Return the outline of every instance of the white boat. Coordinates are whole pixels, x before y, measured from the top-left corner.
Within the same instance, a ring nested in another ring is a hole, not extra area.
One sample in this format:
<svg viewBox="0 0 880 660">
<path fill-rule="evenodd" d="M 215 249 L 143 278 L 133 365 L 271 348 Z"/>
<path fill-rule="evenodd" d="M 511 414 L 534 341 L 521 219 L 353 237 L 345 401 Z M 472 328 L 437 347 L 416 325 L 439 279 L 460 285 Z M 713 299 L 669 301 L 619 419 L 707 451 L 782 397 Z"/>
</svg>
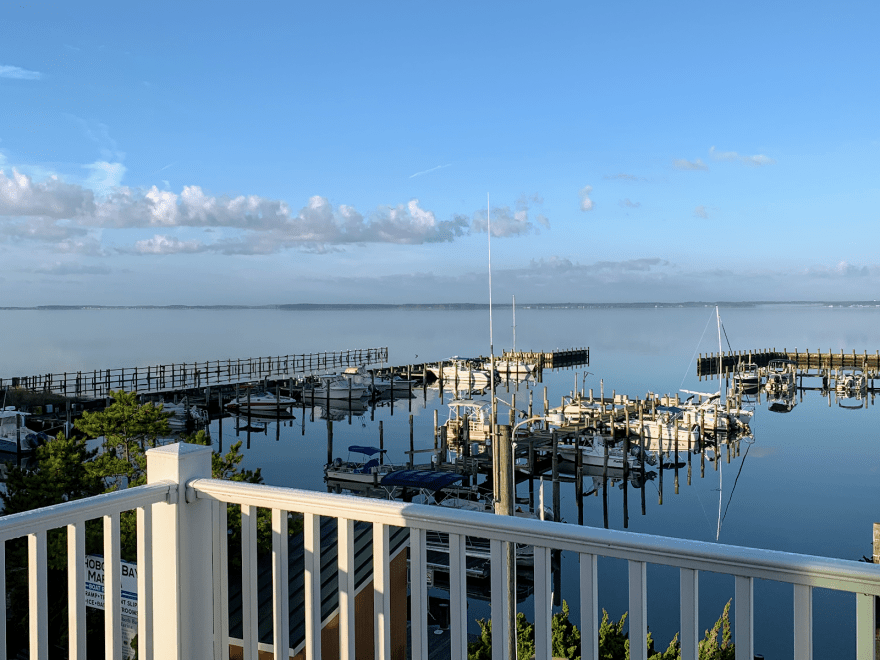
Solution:
<svg viewBox="0 0 880 660">
<path fill-rule="evenodd" d="M 352 379 L 336 375 L 323 375 L 314 380 L 305 381 L 301 386 L 302 396 L 305 401 L 309 402 L 313 399 L 317 401 L 329 399 L 350 399 L 354 400 L 366 397 L 370 394 L 369 386 L 361 383 L 357 383 Z"/>
<path fill-rule="evenodd" d="M 248 394 L 241 394 L 236 398 L 226 404 L 227 409 L 231 409 L 240 411 L 263 412 L 272 412 L 286 410 L 296 403 L 295 399 L 285 396 L 277 396 L 269 392 L 261 391 Z"/>
<path fill-rule="evenodd" d="M 693 395 L 678 406 L 682 409 L 682 420 L 691 425 L 702 425 L 704 430 L 716 430 L 724 432 L 729 432 L 750 424 L 754 412 L 743 408 L 729 407 L 721 402 L 721 393 L 706 393 L 683 390 L 681 391 Z"/>
<path fill-rule="evenodd" d="M 766 371 L 765 389 L 769 391 L 793 388 L 795 387 L 796 370 L 796 363 L 787 359 L 774 359 L 769 361 Z"/>
<path fill-rule="evenodd" d="M 855 370 L 851 371 L 845 371 L 840 373 L 836 381 L 835 389 L 838 396 L 843 397 L 858 397 L 866 393 L 867 389 L 867 379 L 864 373 Z"/>
<path fill-rule="evenodd" d="M 687 448 L 700 441 L 699 425 L 691 422 L 686 418 L 684 409 L 678 407 L 658 405 L 656 409 L 656 417 L 652 419 L 643 419 L 641 423 L 636 420 L 631 420 L 630 427 L 652 446 L 657 445 L 665 451 L 673 448 L 677 439 L 682 449 Z"/>
<path fill-rule="evenodd" d="M 377 377 L 372 375 L 362 367 L 348 367 L 342 374 L 344 379 L 349 379 L 355 384 L 359 386 L 365 386 L 376 395 L 381 396 L 389 395 L 402 396 L 409 394 L 417 386 L 417 382 L 413 380 L 408 380 L 396 375 L 390 376 L 384 375 Z"/>
<path fill-rule="evenodd" d="M 441 367 L 431 366 L 426 369 L 438 379 L 442 378 L 445 387 L 454 387 L 458 389 L 474 388 L 481 389 L 489 386 L 491 379 L 489 371 L 479 368 L 474 368 L 463 360 L 453 360 L 449 364 L 445 364 Z"/>
<path fill-rule="evenodd" d="M 202 425 L 207 421 L 205 412 L 201 409 L 193 406 L 188 406 L 185 402 L 173 403 L 166 402 L 161 405 L 163 413 L 170 413 L 167 422 L 170 428 L 175 431 L 184 430 L 189 424 Z"/>
<path fill-rule="evenodd" d="M 641 468 L 641 448 L 631 444 L 628 455 L 624 453 L 622 442 L 613 446 L 608 446 L 607 451 L 608 460 L 607 464 L 609 469 L 622 470 L 625 462 L 629 470 Z M 580 447 L 582 459 L 582 465 L 603 468 L 605 465 L 606 445 L 604 438 L 598 434 L 594 434 L 592 441 Z M 575 463 L 575 449 L 572 444 L 560 443 L 558 447 L 563 462 L 570 463 L 569 467 Z M 657 461 L 656 455 L 652 451 L 645 449 L 645 464 L 650 465 L 655 465 Z"/>
<path fill-rule="evenodd" d="M 757 365 L 750 363 L 740 363 L 732 376 L 732 380 L 735 388 L 748 390 L 760 387 L 761 377 L 760 371 Z"/>
<path fill-rule="evenodd" d="M 491 401 L 471 399 L 455 399 L 449 402 L 449 415 L 445 425 L 447 432 L 447 443 L 451 446 L 459 445 L 466 440 L 471 443 L 485 443 L 490 437 Z"/>
<path fill-rule="evenodd" d="M 47 434 L 34 432 L 26 427 L 25 420 L 29 413 L 17 410 L 12 406 L 8 406 L 0 410 L 0 452 L 16 453 L 20 441 L 21 452 L 32 452 L 41 444 L 50 438 Z"/>
<path fill-rule="evenodd" d="M 353 486 L 378 486 L 385 475 L 403 468 L 384 462 L 379 459 L 387 450 L 369 446 L 352 445 L 348 447 L 349 459 L 344 461 L 340 458 L 335 458 L 333 462 L 326 465 L 324 469 L 325 481 L 338 485 L 344 488 L 348 485 Z M 351 456 L 352 452 L 361 455 L 358 459 L 352 460 Z"/>
</svg>

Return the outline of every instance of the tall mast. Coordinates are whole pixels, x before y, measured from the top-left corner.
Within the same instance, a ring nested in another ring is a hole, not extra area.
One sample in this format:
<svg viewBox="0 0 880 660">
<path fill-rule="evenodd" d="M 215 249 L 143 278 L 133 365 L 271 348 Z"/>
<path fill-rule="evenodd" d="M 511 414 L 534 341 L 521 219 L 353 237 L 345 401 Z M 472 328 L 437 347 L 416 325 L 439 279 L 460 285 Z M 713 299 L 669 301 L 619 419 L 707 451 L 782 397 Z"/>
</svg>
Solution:
<svg viewBox="0 0 880 660">
<path fill-rule="evenodd" d="M 512 305 L 513 313 L 513 324 L 512 328 L 513 332 L 513 350 L 514 356 L 516 353 L 516 331 L 515 308 L 515 295 L 513 295 L 513 301 Z"/>
<path fill-rule="evenodd" d="M 716 304 L 716 318 L 718 330 L 719 352 L 719 367 L 718 371 L 719 375 L 719 393 L 720 397 L 718 407 L 716 411 L 715 453 L 715 459 L 719 474 L 719 497 L 718 514 L 716 534 L 716 543 L 720 536 L 722 505 L 722 465 L 720 455 L 720 444 L 718 440 L 718 433 L 717 429 L 718 421 L 718 417 L 722 414 L 721 409 L 721 405 L 724 401 L 725 394 L 722 382 L 723 377 L 722 370 L 723 364 L 721 334 L 720 315 L 718 306 Z"/>
<path fill-rule="evenodd" d="M 490 373 L 491 415 L 489 432 L 492 444 L 493 472 L 493 485 L 496 513 L 498 509 L 498 488 L 499 480 L 498 470 L 502 468 L 498 463 L 498 450 L 496 432 L 497 410 L 497 403 L 495 395 L 495 365 L 493 335 L 492 308 L 491 248 L 490 198 L 487 192 L 487 226 L 489 285 L 489 328 L 490 350 Z"/>
</svg>

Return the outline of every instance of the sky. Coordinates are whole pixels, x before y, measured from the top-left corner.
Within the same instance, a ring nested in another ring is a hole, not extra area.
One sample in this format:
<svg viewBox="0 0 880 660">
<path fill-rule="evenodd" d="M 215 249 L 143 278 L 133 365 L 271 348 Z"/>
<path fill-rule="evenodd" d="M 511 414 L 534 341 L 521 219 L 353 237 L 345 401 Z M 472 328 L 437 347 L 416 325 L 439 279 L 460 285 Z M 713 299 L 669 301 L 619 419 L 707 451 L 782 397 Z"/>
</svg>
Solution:
<svg viewBox="0 0 880 660">
<path fill-rule="evenodd" d="M 789 300 L 873 300 L 880 297 L 880 165 L 879 3 L 531 2 L 330 2 L 17 2 L 5 8 L 0 28 L 0 306 L 54 305 L 487 302 L 490 253 L 494 299 L 522 302 L 593 302 Z"/>
</svg>

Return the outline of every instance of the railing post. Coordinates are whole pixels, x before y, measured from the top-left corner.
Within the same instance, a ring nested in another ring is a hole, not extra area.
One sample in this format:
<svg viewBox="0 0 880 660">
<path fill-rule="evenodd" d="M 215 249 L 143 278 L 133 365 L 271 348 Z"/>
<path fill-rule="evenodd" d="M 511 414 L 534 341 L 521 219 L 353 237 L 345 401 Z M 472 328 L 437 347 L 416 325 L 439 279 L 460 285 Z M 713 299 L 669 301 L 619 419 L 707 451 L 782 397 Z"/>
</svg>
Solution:
<svg viewBox="0 0 880 660">
<path fill-rule="evenodd" d="M 204 500 L 186 501 L 186 483 L 195 478 L 211 478 L 211 448 L 183 443 L 178 443 L 147 450 L 147 483 L 171 480 L 179 484 L 177 493 L 172 492 L 169 502 L 152 504 L 153 612 L 153 656 L 165 660 L 210 660 L 213 656 L 213 591 L 211 555 L 205 555 L 205 543 L 213 537 L 211 502 Z"/>
</svg>

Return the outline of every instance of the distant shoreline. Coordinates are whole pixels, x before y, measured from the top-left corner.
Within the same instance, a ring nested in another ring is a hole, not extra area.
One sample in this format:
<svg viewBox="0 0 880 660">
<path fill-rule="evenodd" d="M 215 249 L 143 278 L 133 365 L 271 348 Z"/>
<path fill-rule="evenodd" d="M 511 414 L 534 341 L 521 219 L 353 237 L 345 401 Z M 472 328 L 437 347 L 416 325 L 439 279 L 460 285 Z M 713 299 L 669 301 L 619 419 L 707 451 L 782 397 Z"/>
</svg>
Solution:
<svg viewBox="0 0 880 660">
<path fill-rule="evenodd" d="M 12 306 L 0 307 L 0 311 L 79 311 L 102 310 L 272 310 L 284 311 L 377 311 L 406 310 L 423 311 L 427 310 L 458 311 L 489 310 L 488 303 L 423 303 L 391 304 L 341 303 L 300 303 L 295 304 L 247 305 L 46 305 L 27 307 Z M 569 302 L 561 303 L 521 303 L 516 306 L 520 309 L 638 309 L 661 308 L 697 308 L 717 306 L 727 308 L 748 308 L 772 305 L 846 307 L 880 307 L 879 301 L 689 301 L 685 302 L 580 303 Z M 496 303 L 492 306 L 500 309 L 513 307 L 510 303 Z"/>
</svg>

